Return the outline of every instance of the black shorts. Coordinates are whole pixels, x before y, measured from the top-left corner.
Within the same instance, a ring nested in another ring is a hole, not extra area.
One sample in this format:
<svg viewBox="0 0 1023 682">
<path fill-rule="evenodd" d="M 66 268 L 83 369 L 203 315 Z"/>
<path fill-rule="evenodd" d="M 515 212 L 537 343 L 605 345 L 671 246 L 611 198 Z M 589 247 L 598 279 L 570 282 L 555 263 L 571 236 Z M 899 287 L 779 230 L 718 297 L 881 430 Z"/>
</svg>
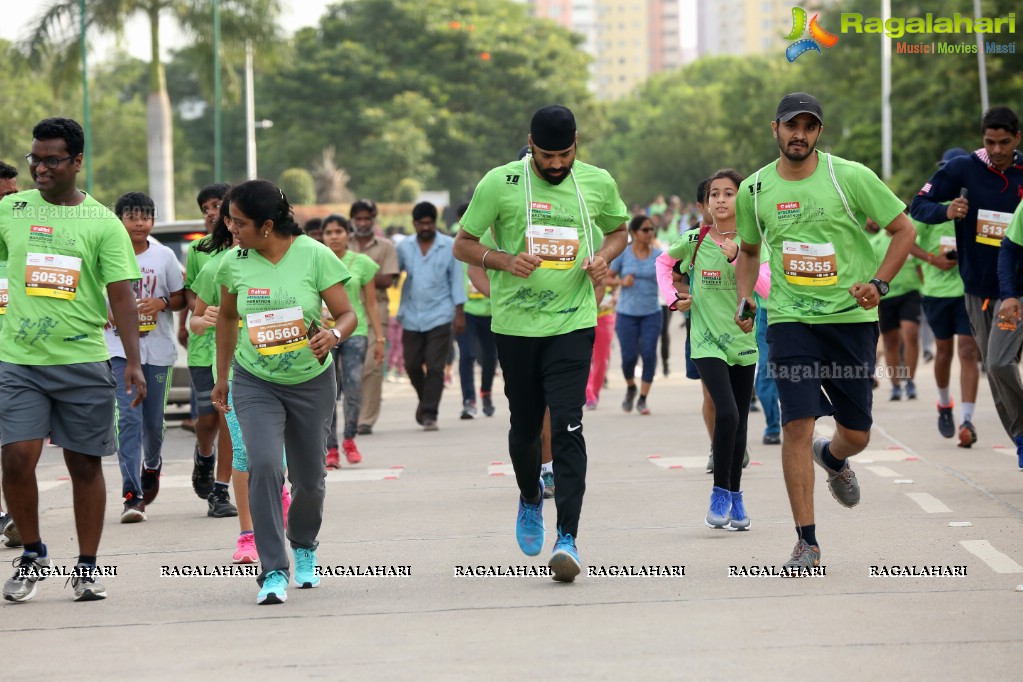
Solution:
<svg viewBox="0 0 1023 682">
<path fill-rule="evenodd" d="M 809 417 L 834 416 L 836 422 L 851 430 L 869 431 L 872 424 L 873 381 L 876 371 L 876 350 L 879 332 L 877 323 L 811 324 L 789 322 L 770 324 L 766 333 L 769 349 L 769 371 L 776 382 L 782 414 L 782 423 Z"/>
<path fill-rule="evenodd" d="M 880 330 L 882 334 L 899 328 L 902 321 L 920 323 L 921 307 L 921 297 L 919 291 L 914 291 L 892 298 L 882 298 L 878 308 Z"/>
<path fill-rule="evenodd" d="M 966 336 L 973 336 L 964 296 L 950 298 L 942 297 L 925 297 L 921 300 L 924 313 L 936 339 L 947 340 L 957 335 Z"/>
</svg>

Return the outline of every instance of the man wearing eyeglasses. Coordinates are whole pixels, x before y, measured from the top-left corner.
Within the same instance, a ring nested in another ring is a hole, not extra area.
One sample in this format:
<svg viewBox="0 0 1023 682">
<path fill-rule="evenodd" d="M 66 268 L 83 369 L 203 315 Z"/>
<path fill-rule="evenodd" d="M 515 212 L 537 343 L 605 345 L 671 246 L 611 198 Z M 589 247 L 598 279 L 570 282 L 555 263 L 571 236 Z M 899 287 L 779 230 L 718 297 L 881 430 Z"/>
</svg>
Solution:
<svg viewBox="0 0 1023 682">
<path fill-rule="evenodd" d="M 76 602 L 104 599 L 107 591 L 97 577 L 96 559 L 102 528 L 106 496 L 100 457 L 115 454 L 115 383 L 103 334 L 108 298 L 115 324 L 121 331 L 126 358 L 126 388 L 137 406 L 147 394 L 138 347 L 138 312 L 132 284 L 141 277 L 127 232 L 111 211 L 76 187 L 76 180 L 83 161 L 84 135 L 77 121 L 51 117 L 34 126 L 31 152 L 26 157 L 36 188 L 0 199 L 0 261 L 8 261 L 9 304 L 0 340 L 0 393 L 6 402 L 0 420 L 4 493 L 24 544 L 24 553 L 14 561 L 17 571 L 2 587 L 5 600 L 26 602 L 36 594 L 36 583 L 53 570 L 40 534 L 35 470 L 47 435 L 62 449 L 72 484 L 80 556 L 71 578 Z"/>
</svg>

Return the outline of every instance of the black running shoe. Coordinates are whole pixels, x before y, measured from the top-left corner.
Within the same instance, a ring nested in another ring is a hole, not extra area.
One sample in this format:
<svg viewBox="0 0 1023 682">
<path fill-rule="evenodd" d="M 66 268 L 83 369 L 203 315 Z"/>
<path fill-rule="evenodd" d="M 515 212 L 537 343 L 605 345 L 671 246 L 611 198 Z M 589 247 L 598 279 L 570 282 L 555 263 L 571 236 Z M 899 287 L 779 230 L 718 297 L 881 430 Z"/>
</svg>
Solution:
<svg viewBox="0 0 1023 682">
<path fill-rule="evenodd" d="M 233 517 L 238 516 L 238 509 L 231 503 L 229 493 L 226 488 L 215 486 L 213 491 L 209 495 L 207 499 L 209 508 L 207 513 L 208 517 L 220 518 Z"/>
<path fill-rule="evenodd" d="M 198 447 L 196 447 L 193 460 L 192 484 L 194 492 L 199 498 L 204 499 L 208 498 L 213 491 L 215 480 L 214 468 L 215 466 L 215 448 L 213 456 L 207 457 L 201 457 L 198 452 Z"/>
</svg>

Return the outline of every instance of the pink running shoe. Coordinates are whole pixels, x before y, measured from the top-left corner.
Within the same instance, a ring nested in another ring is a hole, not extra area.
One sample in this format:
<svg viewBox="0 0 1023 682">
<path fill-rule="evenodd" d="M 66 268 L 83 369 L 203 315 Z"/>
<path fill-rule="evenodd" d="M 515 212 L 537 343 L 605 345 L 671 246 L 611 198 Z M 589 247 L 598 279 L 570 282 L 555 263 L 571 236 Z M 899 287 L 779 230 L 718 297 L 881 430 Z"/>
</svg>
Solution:
<svg viewBox="0 0 1023 682">
<path fill-rule="evenodd" d="M 291 503 L 291 496 L 286 483 L 285 483 L 282 489 L 282 499 L 283 521 L 285 531 L 287 528 L 288 518 L 288 514 Z"/>
<path fill-rule="evenodd" d="M 258 563 L 259 559 L 255 544 L 253 533 L 250 532 L 246 533 L 241 533 L 238 538 L 236 551 L 233 556 L 233 564 L 253 564 Z"/>
<path fill-rule="evenodd" d="M 357 447 L 354 439 L 343 439 L 342 446 L 348 463 L 353 465 L 362 462 L 362 456 Z"/>
</svg>

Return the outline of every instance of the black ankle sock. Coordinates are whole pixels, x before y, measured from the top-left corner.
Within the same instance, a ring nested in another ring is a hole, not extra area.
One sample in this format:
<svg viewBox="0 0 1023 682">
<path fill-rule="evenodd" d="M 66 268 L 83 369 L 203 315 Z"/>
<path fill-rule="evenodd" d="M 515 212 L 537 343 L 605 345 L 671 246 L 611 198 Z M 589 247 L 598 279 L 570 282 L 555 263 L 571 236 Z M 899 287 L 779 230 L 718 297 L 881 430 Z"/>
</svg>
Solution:
<svg viewBox="0 0 1023 682">
<path fill-rule="evenodd" d="M 520 494 L 521 497 L 524 502 L 531 505 L 538 505 L 542 500 L 542 492 L 538 490 L 536 497 L 531 500 Z"/>
<path fill-rule="evenodd" d="M 796 529 L 798 537 L 806 541 L 810 546 L 819 546 L 815 534 L 815 524 L 811 524 L 806 526 L 797 526 Z"/>
<path fill-rule="evenodd" d="M 846 463 L 845 460 L 839 460 L 832 455 L 830 449 L 830 441 L 822 449 L 822 460 L 825 465 L 832 470 L 839 471 L 843 469 Z"/>
<path fill-rule="evenodd" d="M 46 547 L 40 539 L 39 541 L 32 543 L 24 543 L 23 548 L 23 553 L 27 553 L 31 552 L 36 554 L 41 557 L 46 555 Z"/>
<path fill-rule="evenodd" d="M 645 402 L 647 398 L 647 394 L 643 394 L 641 393 L 639 397 L 639 399 Z"/>
<path fill-rule="evenodd" d="M 91 566 L 96 566 L 96 556 L 92 555 L 80 555 L 78 560 L 78 564 L 83 564 Z"/>
</svg>

